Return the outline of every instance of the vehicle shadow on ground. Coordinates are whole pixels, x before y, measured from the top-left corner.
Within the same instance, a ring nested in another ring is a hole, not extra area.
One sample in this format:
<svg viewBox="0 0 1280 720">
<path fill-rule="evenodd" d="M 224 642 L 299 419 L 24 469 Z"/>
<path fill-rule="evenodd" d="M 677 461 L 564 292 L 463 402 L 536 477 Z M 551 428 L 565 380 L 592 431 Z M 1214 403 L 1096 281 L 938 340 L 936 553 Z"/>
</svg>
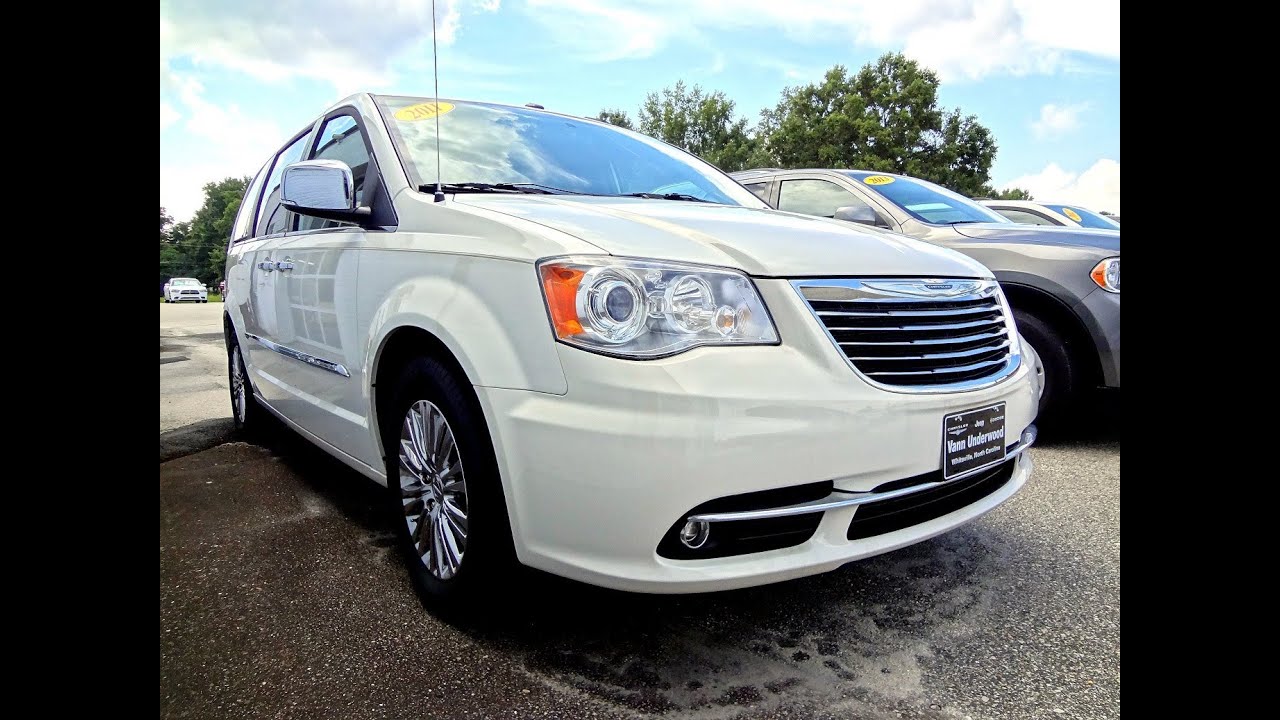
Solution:
<svg viewBox="0 0 1280 720">
<path fill-rule="evenodd" d="M 1055 425 L 1042 427 L 1036 446 L 1049 448 L 1066 448 L 1075 447 L 1119 450 L 1120 445 L 1121 403 L 1119 390 L 1098 390 L 1089 394 L 1082 402 L 1079 409 L 1067 420 Z"/>
<path fill-rule="evenodd" d="M 959 633 L 973 613 L 981 612 L 1008 590 L 1002 574 L 1011 559 L 1027 552 L 1020 538 L 983 523 L 974 523 L 923 543 L 849 565 L 828 574 L 756 588 L 698 595 L 642 595 L 598 588 L 525 568 L 514 569 L 488 596 L 459 607 L 428 605 L 427 611 L 485 646 L 522 659 L 527 669 L 547 681 L 582 691 L 611 704 L 644 712 L 704 709 L 712 715 L 787 702 L 786 706 L 826 716 L 836 702 L 852 706 L 894 699 L 920 711 L 909 699 L 921 696 L 921 658 L 934 656 L 934 639 Z M 257 441 L 277 455 L 308 486 L 369 534 L 370 541 L 387 548 L 397 518 L 387 511 L 385 490 L 323 453 L 281 425 Z M 1119 401 L 1094 423 L 1053 433 L 1045 447 L 1112 446 L 1119 450 Z M 383 555 L 404 593 L 413 593 L 397 553 Z"/>
</svg>

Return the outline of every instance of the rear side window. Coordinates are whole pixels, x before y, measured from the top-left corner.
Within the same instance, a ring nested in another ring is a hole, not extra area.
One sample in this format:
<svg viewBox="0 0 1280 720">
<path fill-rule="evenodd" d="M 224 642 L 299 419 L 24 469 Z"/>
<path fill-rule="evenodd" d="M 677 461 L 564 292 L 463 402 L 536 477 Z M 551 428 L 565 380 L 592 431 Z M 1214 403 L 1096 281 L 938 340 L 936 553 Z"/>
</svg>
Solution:
<svg viewBox="0 0 1280 720">
<path fill-rule="evenodd" d="M 289 212 L 280 206 L 280 181 L 284 167 L 301 159 L 309 133 L 300 137 L 288 146 L 279 154 L 268 178 L 258 214 L 256 235 L 261 236 L 284 232 L 287 228 Z"/>
<path fill-rule="evenodd" d="M 769 182 L 762 182 L 760 183 L 756 183 L 744 184 L 745 187 L 762 200 L 768 203 L 769 201 Z"/>
<path fill-rule="evenodd" d="M 327 120 L 322 128 L 315 150 L 310 159 L 327 159 L 340 161 L 346 164 L 352 171 L 357 206 L 365 204 L 365 186 L 370 160 L 364 137 L 357 123 L 350 115 L 340 115 Z M 339 226 L 349 224 L 313 217 L 301 216 L 299 222 L 299 230 L 308 230 Z"/>
<path fill-rule="evenodd" d="M 231 239 L 233 243 L 253 235 L 253 227 L 258 197 L 266 175 L 270 167 L 271 161 L 262 167 L 248 187 L 242 200 L 232 231 Z"/>
<path fill-rule="evenodd" d="M 1061 225 L 1062 223 L 1051 220 L 1051 219 L 1035 213 L 1019 209 L 999 207 L 992 207 L 999 213 L 1015 223 L 1046 226 Z"/>
</svg>

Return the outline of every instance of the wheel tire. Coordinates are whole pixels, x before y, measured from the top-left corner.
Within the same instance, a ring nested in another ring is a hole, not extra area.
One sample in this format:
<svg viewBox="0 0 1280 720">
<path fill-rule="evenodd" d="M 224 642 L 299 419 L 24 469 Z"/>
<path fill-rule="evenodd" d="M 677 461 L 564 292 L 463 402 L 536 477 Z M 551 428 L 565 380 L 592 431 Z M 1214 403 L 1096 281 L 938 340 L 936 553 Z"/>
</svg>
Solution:
<svg viewBox="0 0 1280 720">
<path fill-rule="evenodd" d="M 1043 389 L 1040 399 L 1036 423 L 1042 426 L 1052 426 L 1069 417 L 1074 407 L 1080 381 L 1078 369 L 1073 365 L 1071 354 L 1061 337 L 1050 325 L 1033 314 L 1015 309 L 1014 316 L 1018 330 L 1039 356 L 1043 369 Z"/>
<path fill-rule="evenodd" d="M 205 300 L 201 300 L 202 303 L 206 303 L 209 301 Z"/>
<path fill-rule="evenodd" d="M 448 605 L 478 594 L 514 563 L 511 532 L 494 451 L 483 416 L 471 387 L 435 358 L 423 357 L 410 361 L 394 383 L 390 402 L 380 418 L 388 484 L 388 505 L 394 519 L 399 544 L 413 584 L 425 606 L 441 602 Z M 453 449 L 448 449 L 447 433 L 453 440 Z"/>
<path fill-rule="evenodd" d="M 229 385 L 232 409 L 232 416 L 236 432 L 243 434 L 250 435 L 261 430 L 266 420 L 266 410 L 260 406 L 254 396 L 252 387 L 237 339 L 233 335 L 228 348 Z"/>
</svg>

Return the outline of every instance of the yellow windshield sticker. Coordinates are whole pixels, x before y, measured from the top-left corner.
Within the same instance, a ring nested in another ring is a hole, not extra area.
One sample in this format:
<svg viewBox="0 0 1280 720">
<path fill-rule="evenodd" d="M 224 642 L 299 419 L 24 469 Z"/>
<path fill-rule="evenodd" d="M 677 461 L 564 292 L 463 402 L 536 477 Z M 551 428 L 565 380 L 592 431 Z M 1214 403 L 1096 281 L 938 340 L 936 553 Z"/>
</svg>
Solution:
<svg viewBox="0 0 1280 720">
<path fill-rule="evenodd" d="M 1081 216 L 1071 208 L 1063 208 L 1063 214 L 1072 220 L 1077 222 L 1081 222 L 1082 220 Z"/>
<path fill-rule="evenodd" d="M 454 109 L 454 105 L 447 102 L 425 102 L 406 107 L 395 112 L 394 117 L 399 121 L 412 122 L 435 118 L 439 115 L 446 114 Z"/>
<path fill-rule="evenodd" d="M 894 178 L 882 175 L 871 175 L 873 176 L 868 176 L 862 181 L 866 184 L 874 186 L 885 185 L 894 182 Z"/>
</svg>

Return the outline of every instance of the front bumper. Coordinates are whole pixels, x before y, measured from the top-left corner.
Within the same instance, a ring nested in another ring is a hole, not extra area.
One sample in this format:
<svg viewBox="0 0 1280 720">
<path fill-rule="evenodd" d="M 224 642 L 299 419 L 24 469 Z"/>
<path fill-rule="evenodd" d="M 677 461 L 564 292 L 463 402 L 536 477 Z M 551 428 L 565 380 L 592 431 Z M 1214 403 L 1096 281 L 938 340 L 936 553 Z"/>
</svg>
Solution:
<svg viewBox="0 0 1280 720">
<path fill-rule="evenodd" d="M 1026 481 L 1033 467 L 1029 453 L 1018 455 L 1009 481 L 976 502 L 914 526 L 852 541 L 845 537 L 858 506 L 828 508 L 810 539 L 792 547 L 713 559 L 679 560 L 659 555 L 656 548 L 670 528 L 698 505 L 722 497 L 830 480 L 836 490 L 866 492 L 884 483 L 938 471 L 942 465 L 943 417 L 948 413 L 1006 402 L 1006 435 L 1013 444 L 1033 421 L 1037 405 L 1036 390 L 1027 364 L 996 386 L 962 393 L 900 393 L 872 387 L 856 376 L 799 302 L 789 303 L 785 291 L 761 281 L 760 288 L 784 338 L 784 345 L 769 347 L 703 348 L 662 360 L 636 362 L 605 357 L 557 345 L 569 387 L 565 396 L 488 386 L 476 388 L 488 421 L 502 475 L 517 553 L 524 564 L 571 578 L 628 591 L 675 593 L 720 590 L 779 581 L 832 570 L 845 563 L 915 543 L 972 520 L 1010 498 Z"/>
<path fill-rule="evenodd" d="M 173 295 L 169 297 L 169 302 L 185 302 L 189 301 L 194 302 L 207 302 L 207 295 L 202 296 L 200 295 Z"/>
</svg>

